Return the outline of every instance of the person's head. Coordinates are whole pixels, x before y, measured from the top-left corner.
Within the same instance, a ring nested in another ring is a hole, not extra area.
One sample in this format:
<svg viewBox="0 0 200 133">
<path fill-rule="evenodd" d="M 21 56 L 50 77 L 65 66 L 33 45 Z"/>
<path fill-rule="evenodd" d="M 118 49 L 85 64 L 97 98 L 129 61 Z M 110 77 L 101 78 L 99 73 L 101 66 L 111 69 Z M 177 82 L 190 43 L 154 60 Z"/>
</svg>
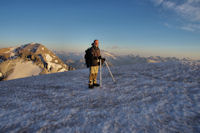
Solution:
<svg viewBox="0 0 200 133">
<path fill-rule="evenodd" d="M 93 45 L 97 47 L 99 46 L 99 41 L 98 40 L 94 40 Z"/>
</svg>

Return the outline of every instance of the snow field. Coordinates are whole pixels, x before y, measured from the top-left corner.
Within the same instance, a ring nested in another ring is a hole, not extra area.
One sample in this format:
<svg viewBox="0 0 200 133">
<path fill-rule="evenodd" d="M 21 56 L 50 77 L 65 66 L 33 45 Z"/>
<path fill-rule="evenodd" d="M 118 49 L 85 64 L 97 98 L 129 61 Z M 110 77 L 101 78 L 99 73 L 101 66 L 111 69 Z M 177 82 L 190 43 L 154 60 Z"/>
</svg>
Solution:
<svg viewBox="0 0 200 133">
<path fill-rule="evenodd" d="M 32 77 L 24 79 L 13 80 L 0 82 L 0 132 L 20 132 L 24 131 L 31 132 L 101 132 L 105 133 L 116 132 L 146 132 L 150 133 L 159 132 L 179 132 L 183 133 L 194 132 L 200 132 L 200 81 L 199 66 L 185 64 L 177 62 L 175 63 L 139 64 L 115 67 L 110 67 L 118 83 L 114 85 L 111 78 L 105 67 L 103 69 L 103 88 L 96 88 L 92 90 L 87 88 L 89 70 L 85 69 L 60 73 Z"/>
</svg>

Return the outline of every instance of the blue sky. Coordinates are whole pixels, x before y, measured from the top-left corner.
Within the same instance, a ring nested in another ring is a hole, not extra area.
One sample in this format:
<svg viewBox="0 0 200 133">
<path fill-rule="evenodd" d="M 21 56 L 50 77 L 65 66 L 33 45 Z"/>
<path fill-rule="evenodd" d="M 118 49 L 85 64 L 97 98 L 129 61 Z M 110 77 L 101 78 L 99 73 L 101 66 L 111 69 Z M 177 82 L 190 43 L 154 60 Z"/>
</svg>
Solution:
<svg viewBox="0 0 200 133">
<path fill-rule="evenodd" d="M 189 57 L 195 59 L 200 59 L 200 0 L 0 0 L 0 47 L 6 47 L 19 45 L 34 42 L 43 43 L 46 47 L 70 51 L 83 51 L 88 47 L 94 39 L 99 39 L 101 48 L 114 53 L 123 54 L 137 54 L 147 56 L 155 55 L 164 56 Z"/>
</svg>

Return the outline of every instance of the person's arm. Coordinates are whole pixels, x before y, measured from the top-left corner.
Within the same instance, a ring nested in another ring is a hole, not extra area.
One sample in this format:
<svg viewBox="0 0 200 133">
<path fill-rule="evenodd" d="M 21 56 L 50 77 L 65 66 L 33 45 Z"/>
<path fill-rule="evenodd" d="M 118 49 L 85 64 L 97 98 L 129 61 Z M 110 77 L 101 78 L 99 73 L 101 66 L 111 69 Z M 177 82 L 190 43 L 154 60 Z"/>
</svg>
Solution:
<svg viewBox="0 0 200 133">
<path fill-rule="evenodd" d="M 100 60 L 105 61 L 105 58 L 102 58 L 101 54 L 98 58 Z"/>
<path fill-rule="evenodd" d="M 101 60 L 105 61 L 105 58 L 102 58 L 100 50 L 99 49 L 99 53 L 100 57 L 99 55 L 98 59 Z"/>
<path fill-rule="evenodd" d="M 99 54 L 98 59 L 102 59 L 100 49 L 99 50 Z"/>
</svg>

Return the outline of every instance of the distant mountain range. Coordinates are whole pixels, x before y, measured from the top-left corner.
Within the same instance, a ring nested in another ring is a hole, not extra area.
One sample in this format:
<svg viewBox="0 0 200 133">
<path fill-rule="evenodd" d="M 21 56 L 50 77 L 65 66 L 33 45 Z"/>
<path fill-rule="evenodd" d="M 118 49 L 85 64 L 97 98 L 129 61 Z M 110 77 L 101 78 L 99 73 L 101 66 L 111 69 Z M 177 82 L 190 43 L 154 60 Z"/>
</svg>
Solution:
<svg viewBox="0 0 200 133">
<path fill-rule="evenodd" d="M 5 48 L 0 49 L 0 80 L 8 80 L 13 79 L 26 77 L 34 75 L 45 74 L 51 73 L 68 71 L 68 66 L 59 58 L 51 51 L 44 46 L 44 45 L 37 43 L 30 43 L 28 44 L 27 44 L 15 47 Z"/>
<path fill-rule="evenodd" d="M 14 47 L 6 48 L 1 48 L 0 51 L 0 80 L 7 80 L 19 78 L 27 77 L 35 75 L 52 73 L 68 71 L 69 70 L 81 69 L 86 68 L 84 56 L 85 52 L 84 51 L 79 53 L 75 52 L 69 52 L 54 50 L 51 51 L 44 46 L 44 45 L 37 43 L 31 43 L 23 45 Z M 116 66 L 132 64 L 150 63 L 169 62 L 192 62 L 194 61 L 189 59 L 183 58 L 185 59 L 180 59 L 173 57 L 163 57 L 157 56 L 143 57 L 136 55 L 128 55 L 120 56 L 104 50 L 101 50 L 101 53 L 102 57 L 106 58 L 107 61 L 110 66 Z M 195 61 L 195 63 L 200 63 L 200 61 Z"/>
<path fill-rule="evenodd" d="M 179 59 L 175 57 L 164 57 L 156 56 L 142 57 L 138 55 L 122 55 L 124 56 L 117 55 L 107 51 L 103 50 L 101 50 L 102 57 L 106 58 L 107 61 L 109 65 L 113 66 L 117 66 L 130 64 L 143 63 L 151 63 L 168 62 L 182 62 L 184 61 L 191 62 L 194 61 L 188 58 L 180 59 Z M 77 69 L 87 68 L 86 67 L 84 57 L 84 52 L 77 53 L 69 52 L 54 50 L 53 50 L 55 54 L 67 64 L 71 67 Z M 196 62 L 198 62 L 197 60 Z"/>
</svg>

